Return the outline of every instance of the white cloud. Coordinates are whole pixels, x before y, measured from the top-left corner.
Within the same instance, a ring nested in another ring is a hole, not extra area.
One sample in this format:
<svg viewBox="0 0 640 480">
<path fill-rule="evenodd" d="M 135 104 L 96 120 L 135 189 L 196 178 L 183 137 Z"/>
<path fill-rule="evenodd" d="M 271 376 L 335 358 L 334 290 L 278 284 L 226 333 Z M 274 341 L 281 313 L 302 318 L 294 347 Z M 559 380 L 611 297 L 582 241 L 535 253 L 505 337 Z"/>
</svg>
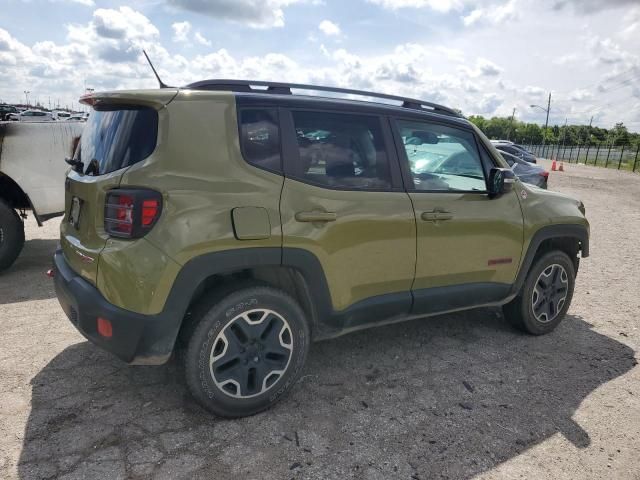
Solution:
<svg viewBox="0 0 640 480">
<path fill-rule="evenodd" d="M 640 99 L 640 36 L 636 34 L 640 8 L 615 8 L 579 15 L 573 7 L 562 9 L 562 22 L 554 22 L 560 13 L 551 9 L 551 0 L 515 0 L 520 17 L 506 21 L 514 1 L 490 0 L 488 4 L 473 0 L 435 2 L 418 0 L 376 0 L 378 4 L 388 9 L 423 8 L 433 17 L 433 11 L 449 12 L 449 18 L 437 24 L 437 35 L 417 36 L 413 42 L 397 44 L 389 37 L 377 43 L 375 23 L 367 24 L 359 33 L 361 41 L 352 44 L 344 35 L 328 36 L 318 26 L 323 17 L 345 27 L 348 18 L 328 8 L 317 16 L 312 29 L 250 32 L 245 27 L 276 27 L 277 19 L 295 21 L 298 13 L 307 18 L 313 0 L 291 0 L 285 1 L 227 0 L 232 12 L 237 4 L 262 5 L 264 12 L 234 16 L 229 12 L 216 18 L 239 23 L 243 26 L 218 24 L 206 18 L 188 17 L 192 24 L 159 30 L 142 12 L 130 7 L 96 9 L 90 20 L 66 25 L 67 37 L 57 42 L 28 40 L 27 25 L 0 30 L 0 89 L 3 99 L 19 99 L 25 87 L 34 92 L 31 96 L 78 98 L 86 85 L 99 90 L 154 87 L 158 86 L 140 51 L 145 47 L 164 81 L 171 85 L 181 85 L 208 77 L 248 78 L 332 85 L 418 97 L 460 109 L 466 114 L 509 115 L 515 106 L 520 119 L 539 122 L 542 113 L 529 104 L 546 105 L 548 91 L 553 90 L 551 122 L 589 121 L 590 115 L 596 115 L 595 123 L 607 127 L 618 121 L 640 121 L 633 109 Z M 237 53 L 246 49 L 228 34 L 231 29 L 242 38 L 260 39 L 248 55 Z M 383 17 L 394 28 L 402 28 L 408 12 Z M 200 8 L 221 8 L 226 1 L 200 1 Z M 480 9 L 466 29 L 458 19 Z M 316 43 L 307 42 L 304 54 L 299 47 L 312 34 Z M 286 9 L 297 2 L 305 7 Z M 174 35 L 185 43 L 172 43 Z M 376 10 L 370 3 L 361 7 Z M 199 2 L 190 0 L 192 10 Z M 337 49 L 334 39 L 341 42 Z"/>
<path fill-rule="evenodd" d="M 602 38 L 595 36 L 589 41 L 589 47 L 594 58 L 601 64 L 610 66 L 618 64 L 627 65 L 640 64 L 640 57 L 639 57 L 628 52 L 610 38 Z"/>
<path fill-rule="evenodd" d="M 187 20 L 182 22 L 177 22 L 172 24 L 172 28 L 174 33 L 173 38 L 173 42 L 187 42 L 188 40 L 189 34 L 191 30 L 191 24 Z"/>
<path fill-rule="evenodd" d="M 465 26 L 469 26 L 480 23 L 485 23 L 495 25 L 518 18 L 518 12 L 516 3 L 516 0 L 510 0 L 502 4 L 492 4 L 485 7 L 476 8 L 467 15 L 461 18 Z"/>
<path fill-rule="evenodd" d="M 95 5 L 95 4 L 94 0 L 48 0 L 52 3 L 74 3 L 82 5 L 91 7 Z"/>
<path fill-rule="evenodd" d="M 341 34 L 341 30 L 339 26 L 335 23 L 328 20 L 322 20 L 318 26 L 319 30 L 323 32 L 326 36 L 338 36 Z"/>
<path fill-rule="evenodd" d="M 246 24 L 251 27 L 258 28 L 267 28 L 280 27 L 284 26 L 284 12 L 283 8 L 293 4 L 302 2 L 302 0 L 167 0 L 168 4 L 174 7 L 220 19 Z"/>
<path fill-rule="evenodd" d="M 433 10 L 441 12 L 447 12 L 453 10 L 460 10 L 463 6 L 463 0 L 367 0 L 371 3 L 379 5 L 386 9 L 395 10 L 407 8 L 422 8 L 427 7 Z"/>
<path fill-rule="evenodd" d="M 604 1 L 600 0 L 552 0 L 551 5 L 554 10 L 562 10 L 568 7 L 579 13 L 589 14 L 603 10 L 637 4 L 637 0 L 608 0 Z"/>
<path fill-rule="evenodd" d="M 562 66 L 574 63 L 580 60 L 580 55 L 576 53 L 570 53 L 568 54 L 562 55 L 553 59 L 553 63 L 556 65 L 560 65 Z"/>
<path fill-rule="evenodd" d="M 196 42 L 202 45 L 211 47 L 212 43 L 212 42 L 203 36 L 199 31 L 194 34 L 194 38 Z"/>
<path fill-rule="evenodd" d="M 538 97 L 546 93 L 546 91 L 542 88 L 534 86 L 527 86 L 522 90 L 524 94 L 534 97 Z"/>
<path fill-rule="evenodd" d="M 568 98 L 572 101 L 583 101 L 589 99 L 593 97 L 593 93 L 588 90 L 584 89 L 577 89 L 572 92 Z"/>
<path fill-rule="evenodd" d="M 503 102 L 503 101 L 497 94 L 493 93 L 489 93 L 482 96 L 480 100 L 476 103 L 475 107 L 475 111 L 484 115 L 491 115 L 495 113 L 497 109 Z"/>
<path fill-rule="evenodd" d="M 466 73 L 469 77 L 474 78 L 485 76 L 496 76 L 500 74 L 503 69 L 491 61 L 484 58 L 478 58 L 476 61 L 475 68 L 471 68 L 466 65 L 462 65 L 459 67 L 459 71 Z"/>
<path fill-rule="evenodd" d="M 623 37 L 629 38 L 633 35 L 637 35 L 640 31 L 640 7 L 637 7 L 628 11 L 623 20 L 624 29 L 619 33 Z"/>
<path fill-rule="evenodd" d="M 93 14 L 92 26 L 95 33 L 101 37 L 118 40 L 125 39 L 137 39 L 159 37 L 159 30 L 151 23 L 147 17 L 127 6 L 122 6 L 118 10 L 98 8 Z"/>
</svg>

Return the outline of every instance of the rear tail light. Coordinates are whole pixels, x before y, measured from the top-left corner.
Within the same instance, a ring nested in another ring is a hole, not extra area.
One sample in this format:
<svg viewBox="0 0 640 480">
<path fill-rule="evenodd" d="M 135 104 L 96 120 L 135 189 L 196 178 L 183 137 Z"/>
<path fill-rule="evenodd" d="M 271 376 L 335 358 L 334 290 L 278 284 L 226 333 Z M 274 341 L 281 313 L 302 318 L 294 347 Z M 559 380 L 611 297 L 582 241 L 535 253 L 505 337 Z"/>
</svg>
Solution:
<svg viewBox="0 0 640 480">
<path fill-rule="evenodd" d="M 104 226 L 106 232 L 111 236 L 123 238 L 140 238 L 152 229 L 161 213 L 162 207 L 162 199 L 161 194 L 153 190 L 139 189 L 115 189 L 107 193 L 105 205 Z"/>
<path fill-rule="evenodd" d="M 548 178 L 549 174 L 549 172 L 547 171 L 542 171 L 541 174 L 543 177 Z"/>
</svg>

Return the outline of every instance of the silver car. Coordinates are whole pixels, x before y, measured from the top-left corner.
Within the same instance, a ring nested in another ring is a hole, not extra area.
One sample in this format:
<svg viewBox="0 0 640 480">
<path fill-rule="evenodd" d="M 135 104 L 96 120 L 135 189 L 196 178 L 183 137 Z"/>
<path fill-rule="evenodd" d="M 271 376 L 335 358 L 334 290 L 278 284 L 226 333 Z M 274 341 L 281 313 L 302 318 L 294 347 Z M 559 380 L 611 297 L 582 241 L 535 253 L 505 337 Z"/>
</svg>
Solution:
<svg viewBox="0 0 640 480">
<path fill-rule="evenodd" d="M 501 155 L 510 166 L 513 171 L 521 181 L 546 189 L 547 188 L 549 172 L 542 167 L 538 165 L 530 163 L 515 155 L 506 152 L 502 150 L 498 150 Z"/>
<path fill-rule="evenodd" d="M 19 114 L 19 121 L 24 122 L 48 122 L 56 120 L 52 113 L 39 110 L 30 109 L 24 111 Z"/>
</svg>

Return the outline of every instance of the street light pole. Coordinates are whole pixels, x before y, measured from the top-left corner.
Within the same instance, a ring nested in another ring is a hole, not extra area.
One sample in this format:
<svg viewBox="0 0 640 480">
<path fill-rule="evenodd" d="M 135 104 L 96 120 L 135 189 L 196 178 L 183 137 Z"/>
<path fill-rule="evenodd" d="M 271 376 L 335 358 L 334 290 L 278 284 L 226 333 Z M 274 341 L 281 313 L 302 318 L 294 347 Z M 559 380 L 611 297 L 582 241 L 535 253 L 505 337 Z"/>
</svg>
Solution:
<svg viewBox="0 0 640 480">
<path fill-rule="evenodd" d="M 551 92 L 550 91 L 548 98 L 548 104 L 546 110 L 544 107 L 537 105 L 530 105 L 531 108 L 538 108 L 546 112 L 546 118 L 543 136 L 543 145 L 542 143 L 543 151 L 543 155 L 544 153 L 544 147 L 546 143 L 546 134 L 548 126 L 549 115 L 550 111 L 551 96 Z"/>
<path fill-rule="evenodd" d="M 25 90 L 23 93 L 25 94 L 25 102 L 28 108 L 29 105 L 28 96 L 30 92 L 30 91 Z"/>
</svg>

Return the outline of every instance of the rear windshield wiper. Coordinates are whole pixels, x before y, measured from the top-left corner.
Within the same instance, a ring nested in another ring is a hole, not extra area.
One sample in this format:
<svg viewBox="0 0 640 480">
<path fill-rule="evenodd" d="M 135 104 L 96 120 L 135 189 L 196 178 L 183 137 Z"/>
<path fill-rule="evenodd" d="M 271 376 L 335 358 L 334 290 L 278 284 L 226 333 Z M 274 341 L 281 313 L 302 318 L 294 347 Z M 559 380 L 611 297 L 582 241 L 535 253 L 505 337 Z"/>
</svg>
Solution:
<svg viewBox="0 0 640 480">
<path fill-rule="evenodd" d="M 99 164 L 98 160 L 94 158 L 90 161 L 88 166 L 87 167 L 85 174 L 94 176 L 99 174 Z"/>
<path fill-rule="evenodd" d="M 73 170 L 77 172 L 82 174 L 83 173 L 84 163 L 77 159 L 73 158 L 65 157 L 65 162 L 71 166 Z"/>
</svg>

